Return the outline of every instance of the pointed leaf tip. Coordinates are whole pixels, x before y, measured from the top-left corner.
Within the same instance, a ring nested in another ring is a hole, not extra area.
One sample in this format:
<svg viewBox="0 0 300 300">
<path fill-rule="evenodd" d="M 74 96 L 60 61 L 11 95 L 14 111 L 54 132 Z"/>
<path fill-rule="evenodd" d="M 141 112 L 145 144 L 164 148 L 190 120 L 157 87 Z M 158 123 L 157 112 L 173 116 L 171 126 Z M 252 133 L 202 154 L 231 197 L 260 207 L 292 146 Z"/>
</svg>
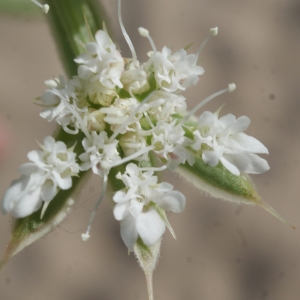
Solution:
<svg viewBox="0 0 300 300">
<path fill-rule="evenodd" d="M 297 228 L 294 226 L 288 221 L 272 207 L 267 203 L 262 201 L 261 202 L 260 204 L 257 204 L 266 211 L 282 222 L 290 227 L 295 230 Z"/>
<path fill-rule="evenodd" d="M 149 300 L 153 300 L 154 299 L 153 288 L 153 272 L 156 266 L 159 257 L 160 251 L 161 240 L 160 240 L 155 244 L 151 246 L 147 246 L 141 239 L 142 238 L 138 238 L 138 239 L 134 246 L 134 252 L 137 259 L 141 267 L 144 271 L 147 285 L 148 294 L 148 298 Z"/>
</svg>

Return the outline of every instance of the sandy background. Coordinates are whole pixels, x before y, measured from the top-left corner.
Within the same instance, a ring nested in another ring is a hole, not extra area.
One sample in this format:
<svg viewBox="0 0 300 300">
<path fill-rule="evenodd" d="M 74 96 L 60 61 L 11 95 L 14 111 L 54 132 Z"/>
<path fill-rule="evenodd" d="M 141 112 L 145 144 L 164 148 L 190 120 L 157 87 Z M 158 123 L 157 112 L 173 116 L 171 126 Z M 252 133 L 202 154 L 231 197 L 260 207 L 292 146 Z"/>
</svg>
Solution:
<svg viewBox="0 0 300 300">
<path fill-rule="evenodd" d="M 164 237 L 160 261 L 155 273 L 154 282 L 156 300 L 253 300 L 257 299 L 286 300 L 300 300 L 300 186 L 299 182 L 300 166 L 299 153 L 300 149 L 299 126 L 300 98 L 300 4 L 299 0 L 280 1 L 276 0 L 184 0 L 123 0 L 123 20 L 137 50 L 139 58 L 143 60 L 150 47 L 147 41 L 138 36 L 137 27 L 142 26 L 148 28 L 159 50 L 166 44 L 175 50 L 194 41 L 193 52 L 206 36 L 210 27 L 219 26 L 219 36 L 211 40 L 202 54 L 202 65 L 206 71 L 196 87 L 192 88 L 185 94 L 190 108 L 208 95 L 225 87 L 230 82 L 235 82 L 238 88 L 235 93 L 222 96 L 204 108 L 215 112 L 224 102 L 223 114 L 232 113 L 238 116 L 247 115 L 253 120 L 247 133 L 261 140 L 268 148 L 270 153 L 267 158 L 271 167 L 270 172 L 252 177 L 262 197 L 297 227 L 295 232 L 259 208 L 245 207 L 241 210 L 238 206 L 207 197 L 171 174 L 166 172 L 166 178 L 185 194 L 188 200 L 186 210 L 180 215 L 171 215 L 170 220 L 177 235 L 176 242 L 167 231 Z M 101 206 L 92 230 L 92 238 L 86 243 L 81 242 L 80 234 L 85 228 L 90 212 L 101 188 L 98 178 L 94 178 L 82 191 L 79 201 L 69 219 L 52 233 L 28 248 L 10 262 L 0 273 L 0 300 L 33 300 L 37 299 L 72 300 L 120 299 L 129 300 L 146 299 L 146 288 L 142 272 L 132 255 L 128 256 L 119 234 L 119 225 L 113 218 L 109 204 L 105 203 Z M 37 148 L 36 141 L 43 141 L 44 136 L 53 133 L 54 126 L 39 117 L 40 108 L 33 105 L 30 100 L 42 94 L 44 80 L 63 73 L 47 24 L 40 18 L 0 14 L 0 194 L 2 195 L 13 179 L 18 177 L 17 167 L 27 161 L 26 152 Z M 116 18 L 116 1 L 107 1 L 106 5 L 114 21 L 113 28 L 118 31 L 117 40 L 124 55 L 129 55 L 129 51 L 120 34 Z M 9 235 L 11 221 L 9 216 L 0 216 L 0 252 L 4 251 Z"/>
</svg>

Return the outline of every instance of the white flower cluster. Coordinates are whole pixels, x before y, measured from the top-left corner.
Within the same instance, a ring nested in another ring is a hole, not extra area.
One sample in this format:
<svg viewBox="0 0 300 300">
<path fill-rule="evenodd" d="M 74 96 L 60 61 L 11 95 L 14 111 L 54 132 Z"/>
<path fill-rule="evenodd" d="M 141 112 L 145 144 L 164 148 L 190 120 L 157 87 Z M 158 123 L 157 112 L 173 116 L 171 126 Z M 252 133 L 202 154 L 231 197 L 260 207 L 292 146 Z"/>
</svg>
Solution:
<svg viewBox="0 0 300 300">
<path fill-rule="evenodd" d="M 128 162 L 125 173 L 117 175 L 117 180 L 123 181 L 124 187 L 112 197 L 115 203 L 114 215 L 121 225 L 121 235 L 128 249 L 132 251 L 139 236 L 146 245 L 153 245 L 162 237 L 166 226 L 173 232 L 164 211 L 181 212 L 185 205 L 185 198 L 179 191 L 173 191 L 173 186 L 165 182 L 159 184 L 154 172 L 168 168 L 174 170 L 181 164 L 187 163 L 192 166 L 198 157 L 212 167 L 222 164 L 233 174 L 239 176 L 241 172 L 248 173 L 261 173 L 269 169 L 267 162 L 254 153 L 267 153 L 267 149 L 256 139 L 243 133 L 251 121 L 246 117 L 236 118 L 230 114 L 219 119 L 218 113 L 204 112 L 197 122 L 189 119 L 201 106 L 216 96 L 235 89 L 235 85 L 231 84 L 228 88 L 210 96 L 194 108 L 190 114 L 186 112 L 186 99 L 181 93 L 198 82 L 198 77 L 204 73 L 203 68 L 197 65 L 199 55 L 206 41 L 195 54 L 187 54 L 186 50 L 181 49 L 173 53 L 165 46 L 161 52 L 157 51 L 147 29 L 140 28 L 139 32 L 150 41 L 152 48 L 148 61 L 141 63 L 137 60 L 134 48 L 120 20 L 122 30 L 132 52 L 132 59 L 123 58 L 105 30 L 98 31 L 94 40 L 85 45 L 86 52 L 74 60 L 79 65 L 77 74 L 68 83 L 63 77 L 45 82 L 48 88 L 41 98 L 41 103 L 46 107 L 40 116 L 49 121 L 55 120 L 69 134 L 85 133 L 85 137 L 82 141 L 84 152 L 77 155 L 77 160 L 81 161 L 80 168 L 75 161 L 76 154 L 62 142 L 55 142 L 53 138 L 47 136 L 41 151 L 30 152 L 28 156 L 32 162 L 21 166 L 20 171 L 23 176 L 12 184 L 5 194 L 2 206 L 4 212 L 11 212 L 14 217 L 24 217 L 39 209 L 43 201 L 48 205 L 60 189 L 69 189 L 72 184 L 71 177 L 82 171 L 91 170 L 103 178 L 104 190 L 96 208 L 103 197 L 109 172 L 113 168 Z M 84 240 L 88 239 L 90 227 L 93 220 L 93 214 L 90 220 L 87 232 L 82 236 Z M 153 166 L 151 158 L 154 154 L 159 165 Z M 213 28 L 210 35 L 216 35 L 218 28 Z"/>
<path fill-rule="evenodd" d="M 65 143 L 58 141 L 57 143 L 51 136 L 47 136 L 44 140 L 44 144 L 40 146 L 42 150 L 28 152 L 28 158 L 31 162 L 21 165 L 18 171 L 22 174 L 21 178 L 14 180 L 4 195 L 2 203 L 2 211 L 5 213 L 10 212 L 14 218 L 22 218 L 27 216 L 36 211 L 44 204 L 41 217 L 44 213 L 51 200 L 53 200 L 59 189 L 66 190 L 72 186 L 72 181 L 71 177 L 77 175 L 79 171 L 79 166 L 75 160 L 76 156 L 72 148 L 67 150 Z"/>
</svg>

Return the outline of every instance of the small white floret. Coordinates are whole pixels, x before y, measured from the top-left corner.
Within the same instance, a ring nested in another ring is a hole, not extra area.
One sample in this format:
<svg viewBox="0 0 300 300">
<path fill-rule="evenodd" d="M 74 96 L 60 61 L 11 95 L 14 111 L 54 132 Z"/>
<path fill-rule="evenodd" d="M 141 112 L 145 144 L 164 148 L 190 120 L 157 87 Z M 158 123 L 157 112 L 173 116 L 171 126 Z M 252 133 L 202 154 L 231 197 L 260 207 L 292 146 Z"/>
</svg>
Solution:
<svg viewBox="0 0 300 300">
<path fill-rule="evenodd" d="M 233 83 L 232 83 L 228 85 L 228 91 L 229 93 L 233 92 L 236 88 L 236 85 Z"/>
<path fill-rule="evenodd" d="M 210 31 L 210 32 L 212 36 L 216 36 L 218 33 L 218 27 L 213 27 L 215 28 L 211 28 Z"/>
<path fill-rule="evenodd" d="M 149 35 L 149 31 L 146 29 L 142 27 L 139 27 L 138 30 L 140 35 L 144 37 L 148 37 Z"/>
</svg>

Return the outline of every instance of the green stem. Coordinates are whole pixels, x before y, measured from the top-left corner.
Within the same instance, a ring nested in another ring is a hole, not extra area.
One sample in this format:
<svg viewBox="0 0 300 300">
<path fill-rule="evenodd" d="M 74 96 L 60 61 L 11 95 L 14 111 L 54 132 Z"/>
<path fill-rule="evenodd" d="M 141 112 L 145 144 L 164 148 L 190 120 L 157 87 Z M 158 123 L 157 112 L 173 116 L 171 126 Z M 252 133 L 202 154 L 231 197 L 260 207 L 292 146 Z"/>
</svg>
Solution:
<svg viewBox="0 0 300 300">
<path fill-rule="evenodd" d="M 77 66 L 73 59 L 85 51 L 78 41 L 79 40 L 85 43 L 89 42 L 89 32 L 84 19 L 85 14 L 93 36 L 97 30 L 102 29 L 103 22 L 107 23 L 106 13 L 103 7 L 100 3 L 100 1 L 94 0 L 46 0 L 45 2 L 51 7 L 47 15 L 49 20 L 50 26 L 53 34 L 66 72 L 69 77 L 76 75 L 77 71 Z"/>
</svg>

